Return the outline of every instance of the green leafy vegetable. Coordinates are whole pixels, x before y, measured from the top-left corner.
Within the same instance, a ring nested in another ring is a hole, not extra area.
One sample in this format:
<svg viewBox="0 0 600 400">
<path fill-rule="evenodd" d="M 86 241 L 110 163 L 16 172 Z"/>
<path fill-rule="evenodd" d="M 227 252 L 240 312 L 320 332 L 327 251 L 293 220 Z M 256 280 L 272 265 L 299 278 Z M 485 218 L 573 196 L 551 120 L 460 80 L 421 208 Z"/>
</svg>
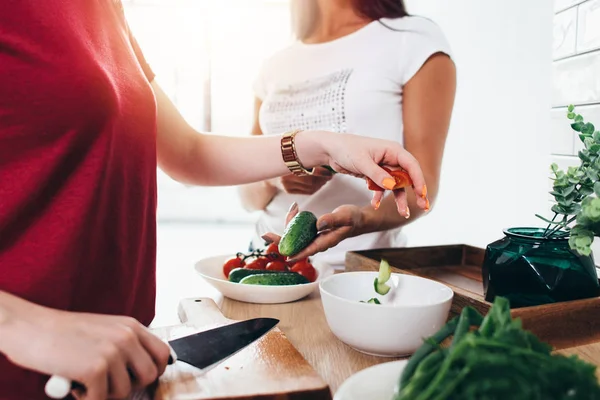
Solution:
<svg viewBox="0 0 600 400">
<path fill-rule="evenodd" d="M 508 300 L 498 296 L 485 319 L 471 307 L 464 308 L 460 316 L 452 320 L 419 348 L 411 358 L 403 371 L 394 400 L 537 400 L 591 400 L 600 399 L 600 386 L 595 375 L 596 367 L 586 363 L 576 357 L 551 354 L 552 348 L 527 331 L 523 330 L 519 319 L 512 319 Z M 441 343 L 453 336 L 451 345 L 445 349 Z M 474 326 L 479 329 L 470 330 Z"/>
</svg>

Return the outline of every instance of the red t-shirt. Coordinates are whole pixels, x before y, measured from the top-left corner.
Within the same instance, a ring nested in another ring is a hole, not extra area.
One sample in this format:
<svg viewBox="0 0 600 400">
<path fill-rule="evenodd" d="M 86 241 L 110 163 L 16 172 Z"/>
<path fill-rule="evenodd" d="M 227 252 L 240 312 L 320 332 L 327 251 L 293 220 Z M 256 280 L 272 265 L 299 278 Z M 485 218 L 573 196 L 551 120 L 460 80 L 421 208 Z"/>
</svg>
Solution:
<svg viewBox="0 0 600 400">
<path fill-rule="evenodd" d="M 156 102 L 149 82 L 154 78 L 126 24 L 120 0 L 3 0 L 0 13 L 0 289 L 34 302 L 58 309 L 133 316 L 148 325 L 154 317 L 155 293 L 156 221 Z M 42 399 L 46 377 L 16 367 L 0 355 L 0 399 Z"/>
</svg>

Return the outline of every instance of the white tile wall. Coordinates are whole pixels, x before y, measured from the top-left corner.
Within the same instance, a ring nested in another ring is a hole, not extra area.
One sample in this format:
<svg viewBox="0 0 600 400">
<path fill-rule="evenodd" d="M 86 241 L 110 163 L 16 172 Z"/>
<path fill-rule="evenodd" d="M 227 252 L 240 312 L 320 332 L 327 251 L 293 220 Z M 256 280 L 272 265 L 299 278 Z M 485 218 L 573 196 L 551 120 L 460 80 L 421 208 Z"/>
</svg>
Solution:
<svg viewBox="0 0 600 400">
<path fill-rule="evenodd" d="M 551 110 L 551 117 L 552 122 L 551 131 L 551 153 L 557 155 L 574 155 L 574 141 L 573 137 L 576 136 L 570 125 L 569 121 L 566 116 L 568 108 L 562 107 Z"/>
<path fill-rule="evenodd" d="M 558 12 L 578 4 L 582 3 L 584 0 L 555 0 L 554 6 L 555 12 Z"/>
<path fill-rule="evenodd" d="M 600 51 L 588 54 L 580 55 L 555 62 L 553 66 L 553 88 L 552 103 L 554 107 L 565 106 L 570 103 L 579 104 L 587 104 L 600 102 Z"/>
<path fill-rule="evenodd" d="M 570 122 L 566 117 L 567 105 L 572 104 L 577 106 L 576 111 L 584 117 L 586 121 L 591 122 L 600 130 L 600 0 L 555 0 L 554 34 L 553 55 L 553 83 L 551 143 L 551 160 L 564 170 L 571 166 L 579 166 L 578 152 L 584 147 L 577 133 L 570 128 Z M 596 258 L 596 265 L 600 264 L 600 238 L 596 238 L 592 247 Z M 547 187 L 551 192 L 553 181 L 549 179 Z M 552 196 L 548 194 L 550 207 L 553 202 Z"/>
<path fill-rule="evenodd" d="M 578 15 L 576 49 L 578 53 L 592 50 L 600 48 L 600 0 L 590 0 L 577 7 L 578 11 Z"/>
<path fill-rule="evenodd" d="M 577 41 L 577 7 L 573 7 L 555 15 L 554 19 L 553 38 L 553 55 L 554 59 L 564 58 L 575 54 Z"/>
</svg>

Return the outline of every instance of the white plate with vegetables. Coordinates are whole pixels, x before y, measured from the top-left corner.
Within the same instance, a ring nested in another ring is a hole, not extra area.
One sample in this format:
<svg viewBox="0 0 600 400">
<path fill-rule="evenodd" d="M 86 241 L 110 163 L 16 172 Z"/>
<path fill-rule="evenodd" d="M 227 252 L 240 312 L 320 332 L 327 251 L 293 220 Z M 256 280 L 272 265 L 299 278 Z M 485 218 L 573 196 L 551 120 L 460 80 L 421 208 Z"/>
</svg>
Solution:
<svg viewBox="0 0 600 400">
<path fill-rule="evenodd" d="M 342 384 L 333 400 L 441 400 L 452 399 L 529 400 L 533 399 L 554 400 L 600 400 L 600 385 L 595 373 L 596 367 L 577 357 L 554 354 L 550 346 L 540 341 L 536 336 L 522 328 L 520 320 L 512 319 L 508 300 L 497 297 L 485 318 L 471 307 L 465 307 L 460 316 L 448 322 L 420 346 L 409 360 L 382 364 L 361 371 L 353 375 Z"/>
<path fill-rule="evenodd" d="M 318 286 L 321 280 L 333 274 L 333 268 L 326 264 L 304 260 L 294 264 L 287 263 L 284 258 L 274 251 L 277 247 L 272 245 L 265 249 L 249 253 L 239 253 L 235 255 L 222 255 L 204 259 L 197 262 L 195 268 L 199 275 L 226 297 L 243 302 L 265 304 L 272 304 L 292 302 L 304 298 L 313 292 Z"/>
</svg>

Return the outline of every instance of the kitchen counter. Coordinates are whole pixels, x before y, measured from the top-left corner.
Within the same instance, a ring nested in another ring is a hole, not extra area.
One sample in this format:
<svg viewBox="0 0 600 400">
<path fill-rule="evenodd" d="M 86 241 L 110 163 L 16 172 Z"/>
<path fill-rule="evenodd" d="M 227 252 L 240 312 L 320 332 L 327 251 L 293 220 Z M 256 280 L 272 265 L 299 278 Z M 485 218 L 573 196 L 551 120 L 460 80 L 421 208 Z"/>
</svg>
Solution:
<svg viewBox="0 0 600 400">
<path fill-rule="evenodd" d="M 270 317 L 280 319 L 279 327 L 294 345 L 326 382 L 334 393 L 343 382 L 351 375 L 365 368 L 381 363 L 396 360 L 392 358 L 383 358 L 365 355 L 354 350 L 337 339 L 330 330 L 326 321 L 319 293 L 315 291 L 311 296 L 295 303 L 269 305 L 244 303 L 222 298 L 217 299 L 223 313 L 226 317 L 236 320 L 241 320 L 259 317 Z M 558 351 L 564 354 L 575 354 L 589 362 L 600 366 L 600 342 Z M 600 380 L 600 367 L 596 373 Z"/>
</svg>

